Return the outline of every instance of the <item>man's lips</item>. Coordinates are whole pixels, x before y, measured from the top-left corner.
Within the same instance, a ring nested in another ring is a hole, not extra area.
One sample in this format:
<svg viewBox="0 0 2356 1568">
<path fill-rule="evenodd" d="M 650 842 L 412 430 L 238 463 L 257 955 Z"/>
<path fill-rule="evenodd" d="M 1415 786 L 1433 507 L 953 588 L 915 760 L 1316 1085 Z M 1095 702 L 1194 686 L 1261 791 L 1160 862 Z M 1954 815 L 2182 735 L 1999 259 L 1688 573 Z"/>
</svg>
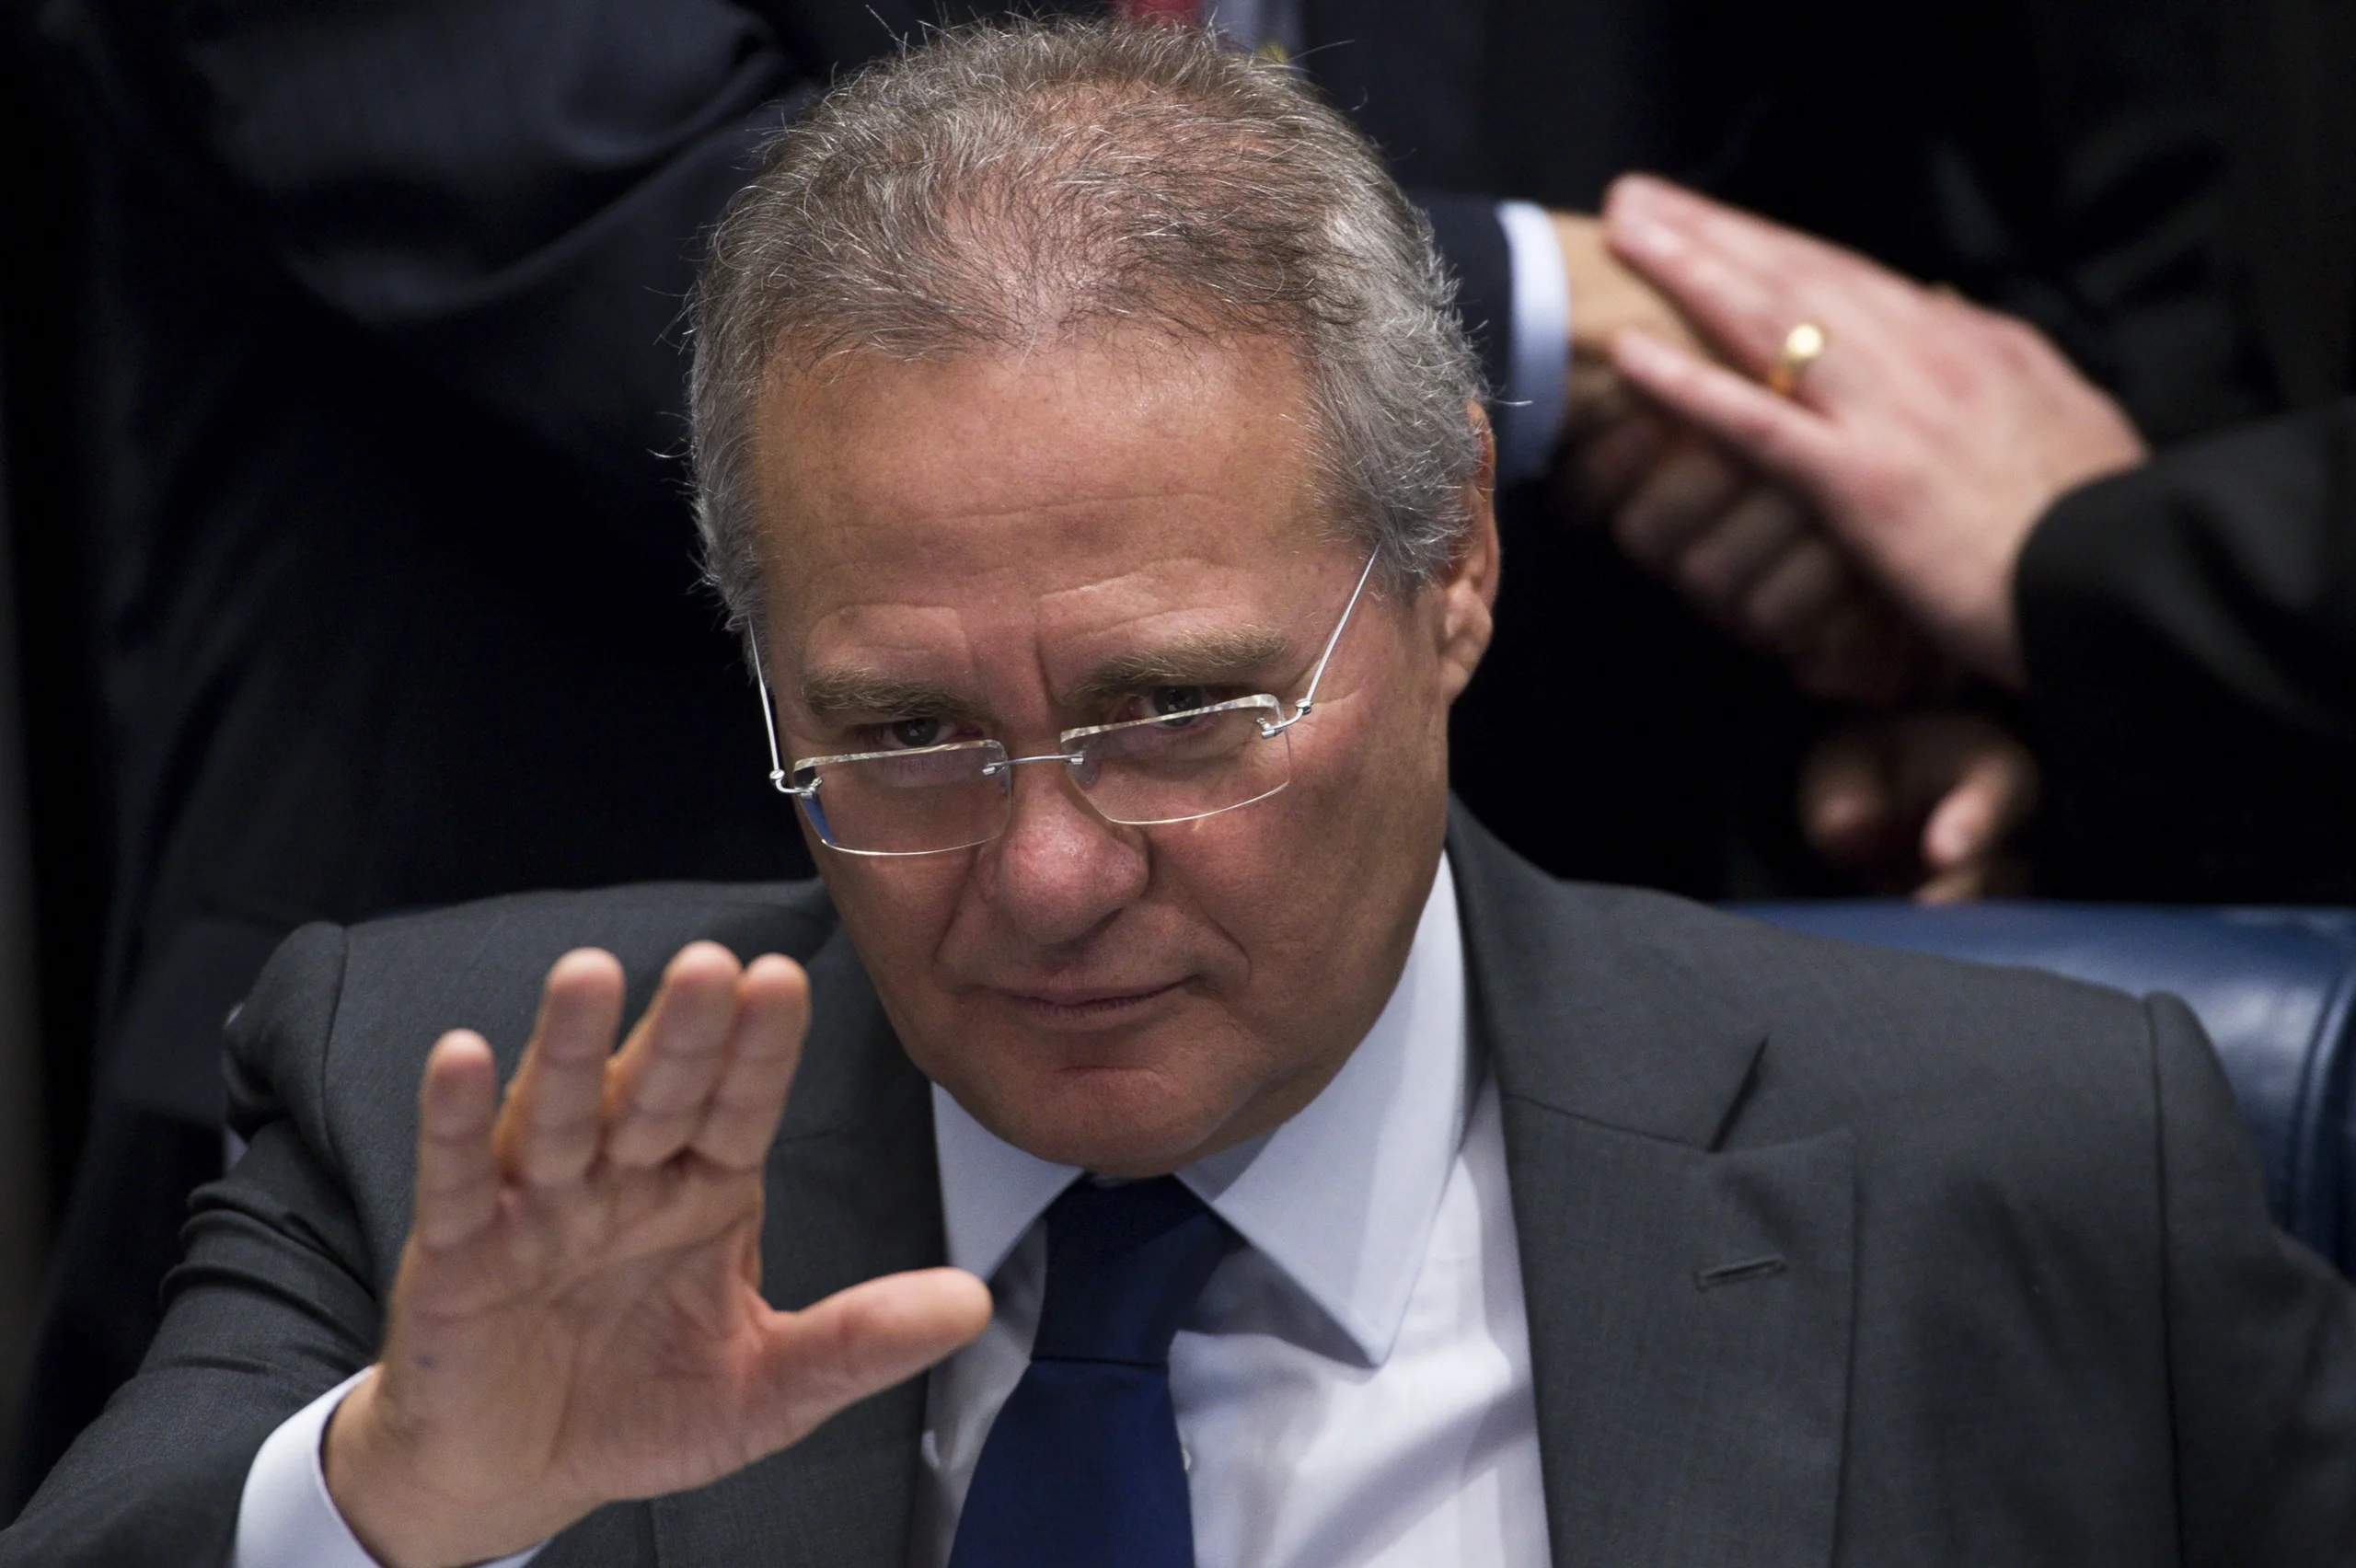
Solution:
<svg viewBox="0 0 2356 1568">
<path fill-rule="evenodd" d="M 1020 1011 L 1046 1022 L 1099 1023 L 1117 1021 L 1179 990 L 1184 982 L 1174 981 L 1156 986 L 1007 986 L 990 987 L 995 995 Z"/>
</svg>

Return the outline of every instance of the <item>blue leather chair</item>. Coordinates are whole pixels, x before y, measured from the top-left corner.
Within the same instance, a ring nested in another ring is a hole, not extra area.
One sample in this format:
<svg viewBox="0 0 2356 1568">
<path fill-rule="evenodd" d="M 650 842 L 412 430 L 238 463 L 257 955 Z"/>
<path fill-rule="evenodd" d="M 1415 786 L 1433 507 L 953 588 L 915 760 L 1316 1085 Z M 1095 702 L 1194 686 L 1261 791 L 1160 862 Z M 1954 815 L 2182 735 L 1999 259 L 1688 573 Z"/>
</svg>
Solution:
<svg viewBox="0 0 2356 1568">
<path fill-rule="evenodd" d="M 2356 1278 L 2356 911 L 2272 909 L 2187 909 L 2024 903 L 1925 907 L 1899 903 L 1826 902 L 1742 905 L 1740 912 L 1785 927 L 1853 941 L 1997 964 L 2037 968 L 2138 994 L 2167 990 L 2187 1002 L 2207 1028 L 2259 1147 L 2270 1205 L 2280 1224 Z"/>
</svg>

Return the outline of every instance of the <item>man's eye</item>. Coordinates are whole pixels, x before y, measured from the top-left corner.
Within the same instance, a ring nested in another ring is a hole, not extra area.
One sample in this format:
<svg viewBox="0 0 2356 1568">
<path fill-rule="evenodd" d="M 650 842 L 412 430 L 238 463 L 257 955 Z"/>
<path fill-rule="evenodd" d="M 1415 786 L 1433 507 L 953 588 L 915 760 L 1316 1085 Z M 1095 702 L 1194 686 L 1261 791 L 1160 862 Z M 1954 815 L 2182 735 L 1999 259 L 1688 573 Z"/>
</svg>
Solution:
<svg viewBox="0 0 2356 1568">
<path fill-rule="evenodd" d="M 900 720 L 886 727 L 886 737 L 893 746 L 915 749 L 941 744 L 948 738 L 949 727 L 945 721 L 937 716 Z"/>
<path fill-rule="evenodd" d="M 1219 689 L 1206 686 L 1171 686 L 1143 689 L 1123 699 L 1117 710 L 1105 721 L 1138 721 L 1175 718 L 1216 704 L 1227 695 Z"/>
<path fill-rule="evenodd" d="M 1147 712 L 1140 717 L 1162 717 L 1207 707 L 1215 699 L 1209 687 L 1197 686 L 1167 686 L 1155 689 L 1147 695 Z"/>
</svg>

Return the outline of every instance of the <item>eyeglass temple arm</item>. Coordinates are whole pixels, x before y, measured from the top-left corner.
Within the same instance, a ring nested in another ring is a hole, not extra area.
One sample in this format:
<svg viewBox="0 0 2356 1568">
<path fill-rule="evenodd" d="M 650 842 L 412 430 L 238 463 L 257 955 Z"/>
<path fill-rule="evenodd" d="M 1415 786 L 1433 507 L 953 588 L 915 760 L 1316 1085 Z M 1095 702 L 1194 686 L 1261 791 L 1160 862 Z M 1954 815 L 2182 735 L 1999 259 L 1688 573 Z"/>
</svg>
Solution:
<svg viewBox="0 0 2356 1568">
<path fill-rule="evenodd" d="M 781 793 L 799 797 L 810 792 L 787 784 L 788 774 L 783 765 L 776 730 L 771 695 L 767 682 L 756 635 L 747 635 L 746 642 L 756 680 L 771 765 L 768 777 L 774 788 Z"/>
<path fill-rule="evenodd" d="M 1324 670 L 1363 594 L 1380 552 L 1379 548 L 1370 555 L 1358 581 L 1313 670 L 1307 692 L 1295 702 L 1293 713 L 1278 721 L 1262 721 L 1260 726 L 1264 737 L 1272 738 L 1288 729 L 1310 713 Z"/>
</svg>

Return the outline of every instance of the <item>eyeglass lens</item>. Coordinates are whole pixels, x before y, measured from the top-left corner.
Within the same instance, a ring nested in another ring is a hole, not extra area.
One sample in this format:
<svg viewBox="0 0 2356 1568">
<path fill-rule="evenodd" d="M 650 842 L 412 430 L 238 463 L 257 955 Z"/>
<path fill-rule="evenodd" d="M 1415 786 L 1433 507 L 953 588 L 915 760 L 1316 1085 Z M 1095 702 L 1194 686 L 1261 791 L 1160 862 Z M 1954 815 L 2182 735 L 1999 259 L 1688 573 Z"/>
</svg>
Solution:
<svg viewBox="0 0 2356 1568">
<path fill-rule="evenodd" d="M 1290 736 L 1262 734 L 1264 709 L 1253 708 L 1169 716 L 1114 727 L 1080 739 L 1065 765 L 1097 813 L 1118 825 L 1150 825 L 1198 819 L 1254 802 L 1285 789 L 1291 778 Z M 1014 767 L 999 742 L 984 741 L 812 765 L 798 771 L 795 783 L 819 785 L 802 803 L 813 826 L 829 847 L 850 853 L 883 856 L 936 853 L 979 845 L 1001 833 L 1011 818 Z"/>
</svg>

